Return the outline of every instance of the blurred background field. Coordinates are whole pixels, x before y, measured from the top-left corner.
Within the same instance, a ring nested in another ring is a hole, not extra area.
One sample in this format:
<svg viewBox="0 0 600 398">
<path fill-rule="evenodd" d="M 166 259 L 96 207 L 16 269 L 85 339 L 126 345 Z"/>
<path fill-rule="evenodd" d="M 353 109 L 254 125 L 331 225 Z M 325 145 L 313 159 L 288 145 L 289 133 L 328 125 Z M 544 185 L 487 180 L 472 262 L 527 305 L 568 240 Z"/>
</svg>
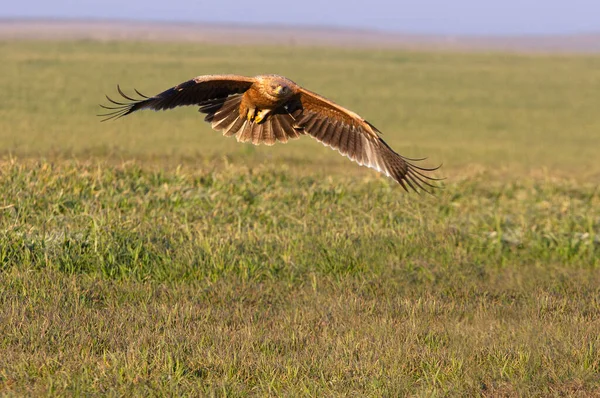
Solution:
<svg viewBox="0 0 600 398">
<path fill-rule="evenodd" d="M 431 164 L 445 163 L 444 171 L 451 180 L 455 170 L 480 166 L 494 170 L 513 169 L 522 172 L 546 170 L 550 173 L 569 173 L 573 176 L 598 177 L 600 162 L 596 156 L 600 141 L 600 122 L 598 117 L 600 78 L 600 57 L 594 56 L 432 53 L 372 50 L 291 47 L 202 45 L 189 43 L 115 42 L 21 42 L 1 43 L 3 57 L 1 79 L 3 90 L 0 125 L 0 152 L 18 157 L 61 156 L 82 159 L 97 156 L 127 159 L 162 158 L 198 161 L 225 156 L 256 164 L 269 159 L 290 159 L 287 164 L 306 161 L 315 164 L 342 165 L 346 172 L 363 171 L 311 139 L 303 139 L 286 146 L 268 148 L 239 145 L 233 139 L 224 139 L 205 125 L 193 107 L 178 109 L 161 114 L 140 113 L 113 123 L 98 123 L 99 103 L 105 103 L 104 94 L 115 95 L 117 82 L 130 94 L 133 87 L 150 96 L 197 75 L 219 73 L 254 75 L 264 73 L 282 74 L 361 114 L 384 132 L 384 138 L 401 153 L 411 157 L 429 156 Z"/>
<path fill-rule="evenodd" d="M 16 394 L 363 395 L 387 396 L 416 395 L 591 395 L 599 393 L 600 157 L 600 58 L 596 55 L 538 55 L 474 52 L 467 53 L 287 46 L 97 41 L 0 41 L 0 319 L 0 393 Z M 116 93 L 116 86 L 152 95 L 199 74 L 281 74 L 359 113 L 384 132 L 384 140 L 406 157 L 428 157 L 426 165 L 444 164 L 436 176 L 446 178 L 434 197 L 406 193 L 391 180 L 356 165 L 307 137 L 271 148 L 244 145 L 211 130 L 193 106 L 159 113 L 141 112 L 113 122 L 100 123 L 98 104 Z"/>
</svg>

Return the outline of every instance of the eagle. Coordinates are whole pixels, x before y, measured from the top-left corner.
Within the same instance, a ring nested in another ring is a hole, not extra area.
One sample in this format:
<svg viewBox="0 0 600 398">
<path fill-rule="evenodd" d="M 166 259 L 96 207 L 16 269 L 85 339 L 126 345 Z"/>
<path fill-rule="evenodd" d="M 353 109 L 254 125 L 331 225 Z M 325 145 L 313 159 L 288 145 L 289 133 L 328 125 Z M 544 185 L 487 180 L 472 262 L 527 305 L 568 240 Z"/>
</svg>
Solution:
<svg viewBox="0 0 600 398">
<path fill-rule="evenodd" d="M 181 106 L 199 106 L 199 111 L 206 114 L 205 121 L 210 123 L 212 128 L 227 137 L 235 136 L 238 142 L 250 142 L 255 145 L 274 145 L 277 141 L 284 143 L 291 139 L 296 139 L 303 135 L 308 135 L 357 163 L 377 170 L 398 182 L 407 192 L 411 189 L 417 192 L 423 191 L 430 193 L 439 179 L 425 174 L 441 167 L 425 168 L 414 163 L 425 159 L 409 159 L 395 152 L 380 136 L 381 132 L 372 124 L 354 112 L 302 87 L 285 77 L 277 75 L 261 75 L 253 77 L 225 74 L 199 76 L 168 89 L 152 97 L 147 97 L 134 88 L 139 98 L 131 98 L 117 84 L 117 91 L 126 101 L 116 101 L 107 96 L 110 105 L 99 105 L 109 111 L 99 115 L 104 117 L 103 121 L 119 118 L 140 110 L 166 110 Z"/>
</svg>

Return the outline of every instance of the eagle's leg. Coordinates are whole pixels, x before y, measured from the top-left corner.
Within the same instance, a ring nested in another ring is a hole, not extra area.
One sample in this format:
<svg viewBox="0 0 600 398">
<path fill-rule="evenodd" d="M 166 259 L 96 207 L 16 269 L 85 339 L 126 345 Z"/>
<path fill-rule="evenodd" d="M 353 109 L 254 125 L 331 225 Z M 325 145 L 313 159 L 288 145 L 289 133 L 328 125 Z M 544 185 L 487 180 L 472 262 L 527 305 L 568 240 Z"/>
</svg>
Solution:
<svg viewBox="0 0 600 398">
<path fill-rule="evenodd" d="M 255 117 L 256 112 L 256 108 L 254 107 L 250 107 L 247 109 L 247 113 L 246 116 L 248 121 L 253 121 Z"/>
<path fill-rule="evenodd" d="M 268 115 L 271 111 L 270 109 L 263 109 L 259 111 L 258 112 L 254 118 L 254 122 L 258 124 L 265 120 Z"/>
<path fill-rule="evenodd" d="M 257 124 L 262 122 L 263 121 L 264 121 L 267 116 L 271 111 L 270 109 L 265 109 L 257 110 L 257 108 L 253 107 L 248 107 L 246 117 L 248 121 L 252 121 Z"/>
</svg>

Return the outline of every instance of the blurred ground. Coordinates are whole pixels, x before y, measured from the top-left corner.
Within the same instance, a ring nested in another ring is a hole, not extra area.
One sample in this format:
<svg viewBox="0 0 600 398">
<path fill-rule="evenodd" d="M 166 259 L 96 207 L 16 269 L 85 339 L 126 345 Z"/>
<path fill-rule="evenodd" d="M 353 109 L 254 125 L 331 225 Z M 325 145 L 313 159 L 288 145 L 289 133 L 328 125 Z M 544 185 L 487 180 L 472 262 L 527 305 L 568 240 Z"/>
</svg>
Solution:
<svg viewBox="0 0 600 398">
<path fill-rule="evenodd" d="M 527 52 L 600 52 L 600 33 L 548 36 L 506 36 L 502 37 L 423 35 L 419 35 L 362 30 L 315 27 L 264 26 L 181 23 L 138 22 L 128 21 L 71 21 L 49 20 L 0 20 L 0 40 L 26 39 L 77 40 L 138 40 L 161 41 L 185 41 L 211 43 L 320 45 L 414 49 L 475 50 L 489 50 Z"/>
</svg>

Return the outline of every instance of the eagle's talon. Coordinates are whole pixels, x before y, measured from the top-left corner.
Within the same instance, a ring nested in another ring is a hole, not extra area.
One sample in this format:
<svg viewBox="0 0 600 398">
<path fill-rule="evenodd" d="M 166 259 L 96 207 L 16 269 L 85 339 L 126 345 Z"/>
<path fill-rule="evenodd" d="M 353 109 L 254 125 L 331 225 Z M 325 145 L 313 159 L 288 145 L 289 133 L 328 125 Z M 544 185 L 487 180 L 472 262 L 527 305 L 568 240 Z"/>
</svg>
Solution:
<svg viewBox="0 0 600 398">
<path fill-rule="evenodd" d="M 255 119 L 256 109 L 257 108 L 249 108 L 247 112 L 247 120 L 251 122 Z"/>
<path fill-rule="evenodd" d="M 257 124 L 262 122 L 266 117 L 269 113 L 269 110 L 267 109 L 263 109 L 258 112 L 254 118 L 254 122 L 257 123 Z"/>
</svg>

